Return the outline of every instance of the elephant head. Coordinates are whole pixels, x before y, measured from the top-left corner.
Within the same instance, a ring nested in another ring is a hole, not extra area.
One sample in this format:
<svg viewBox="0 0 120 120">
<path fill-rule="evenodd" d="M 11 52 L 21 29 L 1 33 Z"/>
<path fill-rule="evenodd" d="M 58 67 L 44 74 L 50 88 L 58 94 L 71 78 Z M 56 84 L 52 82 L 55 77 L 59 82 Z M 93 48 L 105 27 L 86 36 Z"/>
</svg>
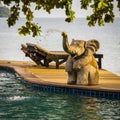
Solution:
<svg viewBox="0 0 120 120">
<path fill-rule="evenodd" d="M 63 38 L 63 48 L 65 52 L 69 53 L 72 57 L 79 56 L 84 53 L 85 49 L 84 44 L 85 46 L 85 41 L 74 40 L 74 38 L 71 43 L 72 44 L 69 44 L 68 39 L 67 33 L 63 32 L 62 34 Z"/>
<path fill-rule="evenodd" d="M 99 49 L 100 45 L 100 43 L 96 40 L 91 40 L 87 41 L 81 40 L 75 40 L 73 39 L 71 43 L 72 44 L 69 44 L 68 37 L 67 33 L 63 32 L 62 34 L 63 38 L 63 47 L 64 51 L 68 53 L 74 58 L 78 57 L 84 54 L 88 54 L 86 55 L 91 54 L 93 54 Z"/>
</svg>

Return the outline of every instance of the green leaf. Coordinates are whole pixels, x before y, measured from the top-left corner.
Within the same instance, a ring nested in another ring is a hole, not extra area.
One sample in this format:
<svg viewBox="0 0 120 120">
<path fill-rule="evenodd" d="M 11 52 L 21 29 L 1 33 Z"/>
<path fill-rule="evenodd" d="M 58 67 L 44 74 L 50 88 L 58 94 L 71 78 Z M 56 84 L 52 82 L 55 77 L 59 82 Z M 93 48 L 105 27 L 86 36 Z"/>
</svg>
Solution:
<svg viewBox="0 0 120 120">
<path fill-rule="evenodd" d="M 104 26 L 104 20 L 102 18 L 98 20 L 98 25 L 100 26 Z"/>
<path fill-rule="evenodd" d="M 69 17 L 64 20 L 67 22 L 71 22 L 71 18 Z"/>
<path fill-rule="evenodd" d="M 103 6 L 108 7 L 108 4 L 107 4 L 103 2 Z"/>
<path fill-rule="evenodd" d="M 25 35 L 30 35 L 30 31 L 27 27 L 23 26 L 22 27 L 18 29 L 19 34 L 22 35 L 27 36 Z"/>
<path fill-rule="evenodd" d="M 103 3 L 101 2 L 99 2 L 98 5 L 98 9 L 102 8 Z"/>
</svg>

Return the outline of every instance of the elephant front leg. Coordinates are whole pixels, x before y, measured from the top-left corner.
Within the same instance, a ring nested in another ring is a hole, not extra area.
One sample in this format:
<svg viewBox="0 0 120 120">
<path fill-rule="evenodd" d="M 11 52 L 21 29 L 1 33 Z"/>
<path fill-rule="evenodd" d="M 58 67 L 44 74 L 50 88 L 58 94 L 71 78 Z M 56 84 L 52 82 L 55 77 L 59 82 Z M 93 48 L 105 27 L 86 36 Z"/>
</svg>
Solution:
<svg viewBox="0 0 120 120">
<path fill-rule="evenodd" d="M 77 73 L 77 79 L 76 83 L 79 85 L 88 85 L 88 72 L 83 69 L 80 69 Z"/>
<path fill-rule="evenodd" d="M 77 77 L 77 73 L 74 71 L 70 71 L 72 72 L 68 72 L 68 79 L 67 84 L 76 84 Z"/>
</svg>

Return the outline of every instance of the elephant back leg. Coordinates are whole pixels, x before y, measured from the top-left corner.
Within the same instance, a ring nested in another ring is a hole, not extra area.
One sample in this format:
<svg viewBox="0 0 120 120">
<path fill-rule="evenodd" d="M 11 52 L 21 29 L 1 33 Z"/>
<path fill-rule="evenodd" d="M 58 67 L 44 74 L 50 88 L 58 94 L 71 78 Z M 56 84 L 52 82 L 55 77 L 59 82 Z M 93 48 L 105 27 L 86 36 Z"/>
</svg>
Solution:
<svg viewBox="0 0 120 120">
<path fill-rule="evenodd" d="M 88 74 L 88 85 L 95 85 L 99 84 L 99 73 L 98 69 L 92 68 L 92 69 Z"/>
<path fill-rule="evenodd" d="M 89 65 L 82 67 L 77 73 L 77 84 L 86 85 L 94 85 L 98 84 L 99 80 L 99 73 L 98 69 L 97 69 L 91 65 Z"/>
</svg>

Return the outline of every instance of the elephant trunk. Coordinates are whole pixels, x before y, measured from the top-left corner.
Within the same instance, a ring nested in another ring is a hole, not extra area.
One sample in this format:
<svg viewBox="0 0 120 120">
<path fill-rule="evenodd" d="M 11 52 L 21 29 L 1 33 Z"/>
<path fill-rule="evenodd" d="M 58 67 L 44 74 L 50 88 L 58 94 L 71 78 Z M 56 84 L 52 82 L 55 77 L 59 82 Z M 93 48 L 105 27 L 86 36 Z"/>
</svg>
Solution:
<svg viewBox="0 0 120 120">
<path fill-rule="evenodd" d="M 63 47 L 64 51 L 70 54 L 71 54 L 70 47 L 68 40 L 68 38 L 67 33 L 63 32 L 62 34 L 63 38 Z"/>
</svg>

